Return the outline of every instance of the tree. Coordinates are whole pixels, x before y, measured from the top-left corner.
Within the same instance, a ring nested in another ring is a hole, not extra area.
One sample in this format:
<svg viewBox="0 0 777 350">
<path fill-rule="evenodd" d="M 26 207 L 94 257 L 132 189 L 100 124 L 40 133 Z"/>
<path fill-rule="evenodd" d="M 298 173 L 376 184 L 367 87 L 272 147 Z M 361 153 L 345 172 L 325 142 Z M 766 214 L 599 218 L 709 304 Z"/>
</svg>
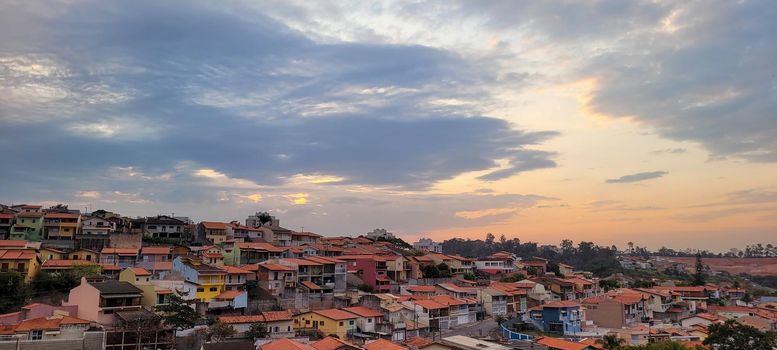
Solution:
<svg viewBox="0 0 777 350">
<path fill-rule="evenodd" d="M 374 291 L 374 290 L 373 286 L 365 283 L 363 283 L 357 286 L 358 291 L 359 290 L 368 293 L 373 293 Z"/>
<path fill-rule="evenodd" d="M 494 243 L 495 237 L 491 232 L 487 233 L 485 241 L 486 244 L 490 245 Z"/>
<path fill-rule="evenodd" d="M 464 274 L 463 277 L 466 280 L 473 281 L 477 280 L 477 275 L 473 274 L 475 273 L 468 272 Z"/>
<path fill-rule="evenodd" d="M 504 282 L 517 282 L 525 279 L 525 275 L 517 272 L 507 276 L 504 277 L 499 281 Z"/>
<path fill-rule="evenodd" d="M 261 338 L 266 338 L 269 334 L 268 326 L 264 323 L 252 323 L 249 328 L 249 330 L 245 333 L 248 337 L 255 340 Z"/>
<path fill-rule="evenodd" d="M 695 271 L 692 284 L 695 286 L 701 286 L 705 284 L 706 280 L 704 271 L 704 267 L 701 256 L 701 253 L 697 253 Z"/>
<path fill-rule="evenodd" d="M 494 319 L 497 324 L 500 325 L 504 322 L 506 321 L 506 319 L 504 315 L 499 314 L 495 316 L 494 315 Z"/>
<path fill-rule="evenodd" d="M 609 350 L 614 350 L 619 348 L 624 342 L 624 340 L 613 334 L 609 334 L 602 337 L 601 339 L 597 340 L 597 343 L 601 344 L 604 349 Z"/>
<path fill-rule="evenodd" d="M 611 280 L 603 279 L 598 282 L 600 288 L 605 289 L 603 290 L 608 291 L 614 289 L 619 288 L 619 282 L 615 280 Z"/>
<path fill-rule="evenodd" d="M 192 328 L 200 318 L 200 315 L 184 300 L 179 296 L 175 294 L 171 294 L 169 301 L 167 303 L 156 306 L 156 310 L 161 313 L 163 319 L 165 324 L 173 327 L 177 331 Z"/>
<path fill-rule="evenodd" d="M 709 332 L 709 336 L 702 342 L 718 350 L 738 350 L 771 349 L 777 347 L 777 338 L 774 332 L 762 332 L 753 327 L 739 324 L 733 320 L 729 320 L 722 324 L 712 324 L 708 326 Z"/>
<path fill-rule="evenodd" d="M 30 289 L 27 284 L 24 283 L 24 277 L 19 273 L 14 271 L 0 273 L 0 300 L 0 313 L 15 311 L 20 307 L 26 303 L 31 293 Z"/>
<path fill-rule="evenodd" d="M 218 321 L 208 327 L 208 331 L 207 335 L 210 340 L 215 342 L 219 342 L 237 333 L 233 326 L 224 323 L 220 321 Z"/>
<path fill-rule="evenodd" d="M 261 224 L 263 225 L 267 223 L 272 221 L 272 219 L 271 215 L 267 212 L 263 212 L 258 215 L 258 218 Z"/>
<path fill-rule="evenodd" d="M 453 276 L 448 265 L 444 263 L 441 263 L 437 265 L 437 268 L 440 274 L 439 278 L 440 277 L 445 278 Z"/>
</svg>

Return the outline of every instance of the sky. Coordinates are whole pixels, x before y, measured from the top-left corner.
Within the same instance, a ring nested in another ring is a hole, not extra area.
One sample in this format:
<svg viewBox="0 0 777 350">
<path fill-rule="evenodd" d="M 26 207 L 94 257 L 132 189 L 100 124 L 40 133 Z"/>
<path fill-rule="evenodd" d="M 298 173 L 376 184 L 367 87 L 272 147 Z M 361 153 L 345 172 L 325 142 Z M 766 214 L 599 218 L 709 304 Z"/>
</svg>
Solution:
<svg viewBox="0 0 777 350">
<path fill-rule="evenodd" d="M 130 216 L 173 214 L 195 220 L 240 221 L 257 211 L 270 211 L 285 227 L 331 235 L 363 234 L 384 227 L 410 241 L 420 237 L 480 239 L 488 233 L 554 245 L 566 238 L 622 247 L 629 241 L 641 246 L 725 250 L 754 243 L 777 243 L 777 23 L 777 4 L 772 1 L 358 1 L 8 1 L 0 6 L 0 203 L 66 204 L 84 210 L 106 209 Z"/>
</svg>

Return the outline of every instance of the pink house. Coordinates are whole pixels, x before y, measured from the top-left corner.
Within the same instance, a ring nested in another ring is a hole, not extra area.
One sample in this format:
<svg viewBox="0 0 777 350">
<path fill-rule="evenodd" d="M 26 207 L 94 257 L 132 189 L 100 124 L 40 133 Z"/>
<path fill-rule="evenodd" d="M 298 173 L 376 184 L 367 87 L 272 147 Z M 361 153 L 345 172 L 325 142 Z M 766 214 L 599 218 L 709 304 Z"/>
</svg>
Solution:
<svg viewBox="0 0 777 350">
<path fill-rule="evenodd" d="M 387 293 L 391 292 L 391 279 L 387 276 L 386 269 L 386 264 L 384 260 L 375 258 L 374 255 L 342 255 L 337 257 L 338 260 L 346 261 L 346 267 L 347 271 L 353 273 L 358 277 L 366 284 L 371 286 L 376 293 Z"/>
<path fill-rule="evenodd" d="M 43 303 L 34 303 L 23 306 L 20 311 L 0 315 L 0 325 L 15 325 L 20 323 L 25 320 L 43 317 L 48 317 L 55 314 L 70 315 L 75 316 L 78 312 L 78 305 L 72 305 L 56 306 Z"/>
<path fill-rule="evenodd" d="M 78 309 L 78 318 L 97 322 L 106 326 L 111 326 L 115 324 L 116 320 L 116 313 L 141 310 L 142 290 L 127 282 L 112 280 L 108 280 L 101 282 L 89 282 L 83 277 L 80 285 L 72 289 L 69 294 L 67 305 L 77 305 Z"/>
</svg>

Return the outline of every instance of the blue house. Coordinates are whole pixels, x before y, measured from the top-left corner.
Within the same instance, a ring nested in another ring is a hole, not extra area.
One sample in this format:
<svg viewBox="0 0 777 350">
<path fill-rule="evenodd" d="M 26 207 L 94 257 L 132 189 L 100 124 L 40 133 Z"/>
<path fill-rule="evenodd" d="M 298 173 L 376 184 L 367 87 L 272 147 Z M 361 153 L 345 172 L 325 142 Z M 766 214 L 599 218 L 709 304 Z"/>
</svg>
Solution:
<svg viewBox="0 0 777 350">
<path fill-rule="evenodd" d="M 583 317 L 580 304 L 572 301 L 556 301 L 541 306 L 541 308 L 536 308 L 530 311 L 530 315 L 531 321 L 545 332 L 552 332 L 561 333 L 565 335 L 582 332 L 581 321 Z"/>
</svg>

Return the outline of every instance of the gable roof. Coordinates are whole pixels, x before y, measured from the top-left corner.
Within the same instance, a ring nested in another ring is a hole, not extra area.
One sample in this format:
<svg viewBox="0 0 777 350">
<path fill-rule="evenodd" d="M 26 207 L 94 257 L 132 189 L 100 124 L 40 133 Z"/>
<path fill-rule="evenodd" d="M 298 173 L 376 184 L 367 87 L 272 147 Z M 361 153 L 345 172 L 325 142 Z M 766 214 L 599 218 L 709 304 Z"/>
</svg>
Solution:
<svg viewBox="0 0 777 350">
<path fill-rule="evenodd" d="M 551 349 L 556 350 L 584 350 L 589 348 L 590 346 L 586 344 L 582 343 L 577 343 L 568 341 L 561 339 L 549 337 L 543 337 L 536 340 L 536 343 L 543 345 Z"/>
<path fill-rule="evenodd" d="M 320 350 L 335 350 L 340 349 L 344 347 L 349 347 L 355 349 L 359 349 L 355 345 L 340 339 L 328 336 L 324 338 L 311 344 L 315 349 Z"/>
<path fill-rule="evenodd" d="M 362 306 L 357 306 L 353 307 L 347 307 L 342 309 L 349 312 L 362 317 L 382 317 L 383 315 L 382 313 L 372 309 Z"/>
<path fill-rule="evenodd" d="M 111 280 L 107 280 L 103 282 L 91 282 L 90 285 L 99 290 L 101 294 L 142 294 L 142 290 L 127 282 Z"/>
<path fill-rule="evenodd" d="M 90 321 L 68 316 L 52 316 L 50 317 L 41 317 L 22 321 L 15 328 L 15 332 L 28 332 L 32 330 L 50 330 L 59 329 L 61 325 L 73 325 L 77 324 L 90 325 Z"/>
<path fill-rule="evenodd" d="M 353 319 L 358 318 L 358 316 L 349 312 L 338 309 L 326 309 L 322 310 L 316 310 L 312 311 L 312 312 L 324 317 L 334 320 L 342 320 Z"/>
<path fill-rule="evenodd" d="M 371 342 L 366 343 L 363 347 L 368 350 L 406 350 L 409 348 L 397 344 L 385 339 L 378 339 Z"/>
</svg>

